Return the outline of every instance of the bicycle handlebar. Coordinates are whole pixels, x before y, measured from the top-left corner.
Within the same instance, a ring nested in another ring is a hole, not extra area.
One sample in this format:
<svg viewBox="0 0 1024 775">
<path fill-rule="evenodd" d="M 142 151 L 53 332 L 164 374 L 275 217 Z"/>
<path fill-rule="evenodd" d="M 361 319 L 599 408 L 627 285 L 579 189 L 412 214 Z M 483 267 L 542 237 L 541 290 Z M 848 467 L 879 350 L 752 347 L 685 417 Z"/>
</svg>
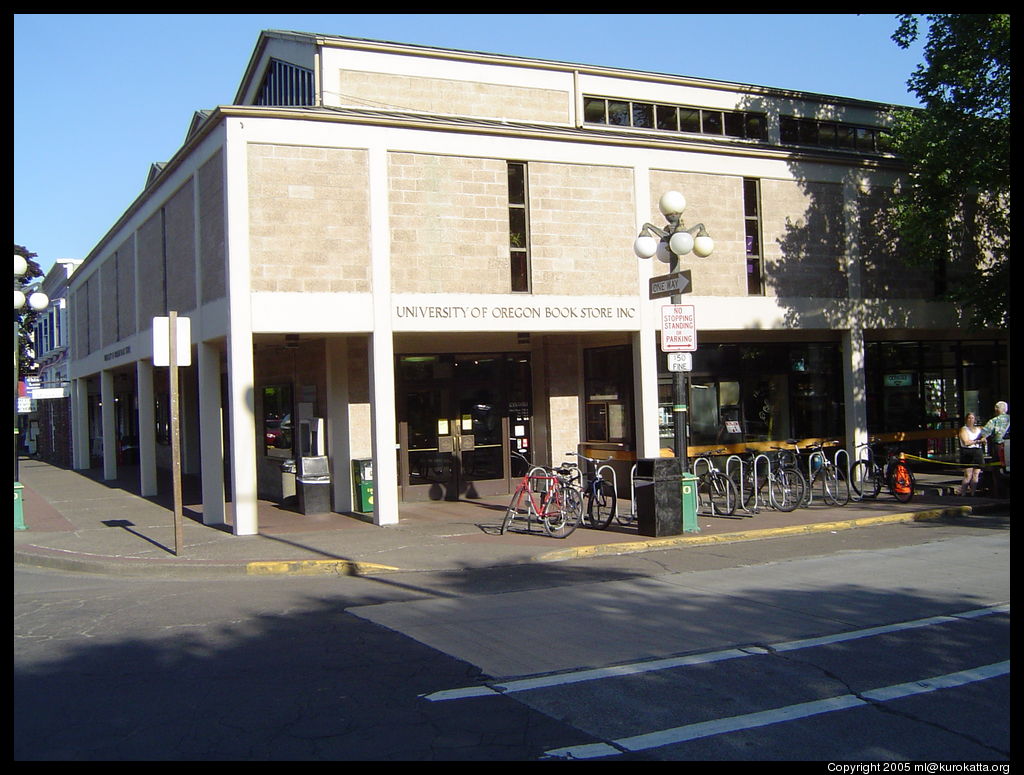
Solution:
<svg viewBox="0 0 1024 775">
<path fill-rule="evenodd" d="M 615 458 L 611 456 L 603 460 L 589 457 L 580 453 L 576 452 L 569 451 L 564 454 L 569 455 L 575 456 L 581 459 L 595 464 L 606 463 L 611 461 Z"/>
</svg>

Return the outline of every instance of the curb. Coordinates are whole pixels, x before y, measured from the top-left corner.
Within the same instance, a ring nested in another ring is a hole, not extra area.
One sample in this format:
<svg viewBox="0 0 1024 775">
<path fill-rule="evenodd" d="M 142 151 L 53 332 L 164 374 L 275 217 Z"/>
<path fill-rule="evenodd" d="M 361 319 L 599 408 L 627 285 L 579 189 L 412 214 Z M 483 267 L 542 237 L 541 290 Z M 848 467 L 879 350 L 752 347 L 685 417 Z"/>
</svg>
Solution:
<svg viewBox="0 0 1024 775">
<path fill-rule="evenodd" d="M 199 575 L 240 575 L 245 573 L 245 565 L 212 560 L 196 560 L 176 558 L 145 559 L 132 557 L 122 557 L 75 552 L 33 546 L 31 550 L 15 549 L 13 558 L 16 565 L 84 573 L 106 573 L 125 576 L 194 574 Z"/>
<path fill-rule="evenodd" d="M 925 511 L 838 521 L 753 530 L 704 536 L 694 535 L 653 538 L 645 541 L 586 546 L 543 553 L 532 558 L 537 562 L 556 562 L 587 557 L 609 556 L 667 549 L 682 546 L 695 546 L 728 543 L 801 534 L 852 529 L 876 525 L 918 521 L 925 521 L 972 514 L 975 507 L 967 506 L 934 508 Z"/>
<path fill-rule="evenodd" d="M 250 562 L 245 565 L 245 574 L 250 575 L 279 575 L 283 574 L 302 575 L 317 575 L 324 574 L 348 576 L 367 576 L 400 571 L 398 567 L 356 561 L 336 560 L 310 560 L 308 561 L 258 561 Z"/>
<path fill-rule="evenodd" d="M 105 573 L 130 576 L 151 575 L 212 575 L 264 576 L 301 575 L 369 576 L 405 572 L 401 567 L 350 560 L 299 560 L 230 562 L 181 558 L 144 558 L 107 556 L 32 546 L 31 550 L 15 548 L 14 564 L 77 572 Z M 679 547 L 721 544 L 831 531 L 846 530 L 877 525 L 955 518 L 982 513 L 999 505 L 969 506 L 944 507 L 890 515 L 708 535 L 680 535 L 620 543 L 591 545 L 544 552 L 524 560 L 516 560 L 514 564 L 527 562 L 548 563 L 587 558 L 649 552 Z"/>
</svg>

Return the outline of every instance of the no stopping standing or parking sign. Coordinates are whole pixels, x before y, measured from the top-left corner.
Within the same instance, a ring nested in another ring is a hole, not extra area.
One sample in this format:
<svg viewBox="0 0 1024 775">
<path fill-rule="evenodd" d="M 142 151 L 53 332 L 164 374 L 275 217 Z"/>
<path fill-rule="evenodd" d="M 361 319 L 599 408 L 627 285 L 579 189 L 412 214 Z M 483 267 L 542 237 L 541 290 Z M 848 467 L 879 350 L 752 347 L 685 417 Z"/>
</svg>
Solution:
<svg viewBox="0 0 1024 775">
<path fill-rule="evenodd" d="M 662 306 L 662 318 L 661 351 L 666 352 L 695 352 L 697 348 L 695 316 L 695 309 L 693 305 L 680 305 L 671 304 Z"/>
</svg>

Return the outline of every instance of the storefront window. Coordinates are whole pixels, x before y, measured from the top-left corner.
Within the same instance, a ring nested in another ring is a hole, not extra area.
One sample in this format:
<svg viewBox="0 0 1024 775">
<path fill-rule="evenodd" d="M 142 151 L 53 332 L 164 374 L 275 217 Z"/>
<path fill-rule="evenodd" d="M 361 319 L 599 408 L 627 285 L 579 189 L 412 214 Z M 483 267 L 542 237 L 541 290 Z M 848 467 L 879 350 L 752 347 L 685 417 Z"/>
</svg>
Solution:
<svg viewBox="0 0 1024 775">
<path fill-rule="evenodd" d="M 828 343 L 742 345 L 738 344 L 702 345 L 694 355 L 689 398 L 690 445 L 734 444 L 778 440 L 794 437 L 821 437 L 842 434 L 844 416 L 842 378 L 838 344 Z M 662 407 L 660 429 L 662 445 L 670 447 L 673 434 L 670 400 L 671 378 L 663 357 L 659 377 Z"/>
<path fill-rule="evenodd" d="M 275 385 L 263 387 L 263 431 L 264 453 L 267 457 L 288 458 L 293 457 L 292 389 L 291 385 Z"/>
<path fill-rule="evenodd" d="M 925 341 L 869 342 L 866 347 L 866 370 L 868 428 L 871 433 L 887 433 L 926 430 L 950 430 L 959 427 L 967 411 L 984 417 L 988 414 L 1007 382 L 1005 342 L 987 341 Z M 931 443 L 928 453 L 944 452 L 937 443 Z"/>
<path fill-rule="evenodd" d="M 593 442 L 632 443 L 632 352 L 629 346 L 609 347 L 584 350 L 584 369 L 586 400 L 585 419 L 586 441 Z"/>
</svg>

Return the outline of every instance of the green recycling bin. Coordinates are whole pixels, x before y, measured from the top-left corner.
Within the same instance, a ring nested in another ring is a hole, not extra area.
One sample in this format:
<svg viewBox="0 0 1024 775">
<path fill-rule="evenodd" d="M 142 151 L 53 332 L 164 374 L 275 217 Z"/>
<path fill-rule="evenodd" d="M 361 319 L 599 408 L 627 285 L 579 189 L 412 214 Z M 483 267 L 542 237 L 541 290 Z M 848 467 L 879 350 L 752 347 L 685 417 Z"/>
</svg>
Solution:
<svg viewBox="0 0 1024 775">
<path fill-rule="evenodd" d="M 372 513 L 374 509 L 374 497 L 373 466 L 372 459 L 355 459 L 353 463 L 353 473 L 355 504 L 355 511 L 362 513 Z"/>
<path fill-rule="evenodd" d="M 682 472 L 681 477 L 681 513 L 683 532 L 699 532 L 699 527 L 697 519 L 698 507 L 698 477 L 688 472 Z"/>
</svg>

